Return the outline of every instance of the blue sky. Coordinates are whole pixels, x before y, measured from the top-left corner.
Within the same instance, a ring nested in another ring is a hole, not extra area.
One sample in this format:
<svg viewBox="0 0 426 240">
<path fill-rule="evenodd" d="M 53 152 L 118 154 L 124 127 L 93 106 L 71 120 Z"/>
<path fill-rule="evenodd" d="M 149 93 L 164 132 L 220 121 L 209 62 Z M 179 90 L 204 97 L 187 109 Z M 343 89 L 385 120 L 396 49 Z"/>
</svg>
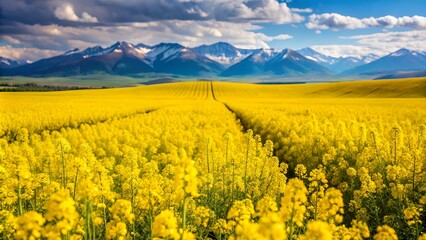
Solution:
<svg viewBox="0 0 426 240">
<path fill-rule="evenodd" d="M 359 18 L 372 16 L 377 17 L 388 15 L 401 16 L 423 15 L 426 10 L 426 2 L 423 0 L 293 0 L 288 3 L 288 7 L 303 8 L 311 8 L 313 12 L 318 14 L 334 12 L 346 15 L 354 16 Z"/>
<path fill-rule="evenodd" d="M 354 17 L 359 19 L 373 17 L 377 18 L 390 15 L 396 17 L 413 16 L 417 15 L 423 17 L 426 12 L 426 1 L 422 0 L 329 0 L 295 0 L 291 1 L 285 1 L 290 8 L 311 9 L 313 12 L 305 15 L 317 14 L 336 13 L 341 15 Z M 289 32 L 294 37 L 284 41 L 272 41 L 268 44 L 274 48 L 285 48 L 287 47 L 297 49 L 308 46 L 329 45 L 344 45 L 363 46 L 355 39 L 351 39 L 350 36 L 369 35 L 376 33 L 382 33 L 391 31 L 396 32 L 410 32 L 412 29 L 400 27 L 391 28 L 381 27 L 370 27 L 355 29 L 321 30 L 320 33 L 313 29 L 309 29 L 305 26 L 306 22 L 282 25 L 274 24 L 264 24 L 263 28 L 260 32 L 271 35 Z"/>
<path fill-rule="evenodd" d="M 124 1 L 118 0 L 0 0 L 1 13 L 0 26 L 0 56 L 16 59 L 28 59 L 33 60 L 59 54 L 74 48 L 85 48 L 97 45 L 108 46 L 117 41 L 127 41 L 134 44 L 143 43 L 152 45 L 162 42 L 176 42 L 190 47 L 222 41 L 228 42 L 240 48 L 286 48 L 299 49 L 305 47 L 311 47 L 320 52 L 334 56 L 362 56 L 370 53 L 384 55 L 403 47 L 415 50 L 426 50 L 426 0 L 420 0 L 231 0 L 128 0 Z"/>
</svg>

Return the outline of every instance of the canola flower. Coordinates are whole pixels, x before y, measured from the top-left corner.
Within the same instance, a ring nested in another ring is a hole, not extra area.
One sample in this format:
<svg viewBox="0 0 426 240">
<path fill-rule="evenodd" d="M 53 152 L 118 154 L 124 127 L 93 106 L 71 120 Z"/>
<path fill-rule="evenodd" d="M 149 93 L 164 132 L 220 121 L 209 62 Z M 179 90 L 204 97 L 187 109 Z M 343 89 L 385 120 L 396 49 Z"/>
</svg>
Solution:
<svg viewBox="0 0 426 240">
<path fill-rule="evenodd" d="M 17 239 L 40 239 L 42 235 L 42 227 L 46 220 L 44 219 L 42 215 L 38 213 L 33 211 L 29 211 L 17 218 L 15 227 L 16 231 L 14 234 L 14 238 Z"/>
<path fill-rule="evenodd" d="M 113 217 L 113 219 L 107 224 L 106 229 L 106 239 L 125 239 L 128 233 L 126 222 L 132 224 L 134 220 L 134 215 L 132 211 L 131 203 L 126 200 L 118 199 L 111 208 L 110 211 Z"/>
<path fill-rule="evenodd" d="M 384 225 L 378 227 L 377 232 L 374 236 L 374 240 L 397 240 L 398 238 L 394 229 L 386 225 Z"/>
<path fill-rule="evenodd" d="M 283 198 L 281 200 L 281 205 L 280 212 L 285 223 L 287 221 L 289 225 L 293 227 L 293 223 L 298 226 L 301 227 L 303 226 L 304 215 L 306 211 L 306 207 L 305 205 L 307 201 L 307 190 L 304 184 L 301 180 L 295 179 L 290 179 L 286 187 Z M 289 229 L 290 233 L 288 234 L 292 234 L 293 230 L 292 228 Z"/>
<path fill-rule="evenodd" d="M 328 224 L 324 222 L 320 221 L 312 221 L 314 222 L 309 222 L 307 225 L 307 229 L 304 235 L 301 236 L 300 239 L 305 240 L 311 239 L 314 240 L 332 240 L 333 238 L 332 232 Z"/>
<path fill-rule="evenodd" d="M 56 239 L 65 236 L 69 235 L 72 230 L 76 227 L 79 216 L 79 214 L 76 209 L 74 200 L 70 197 L 68 192 L 64 190 L 60 190 L 52 195 L 46 203 L 44 207 L 47 210 L 44 216 L 48 223 L 43 229 L 43 236 L 49 239 Z"/>
<path fill-rule="evenodd" d="M 178 234 L 178 230 L 177 219 L 176 219 L 173 211 L 169 210 L 164 210 L 157 216 L 155 218 L 153 226 L 153 234 L 154 238 L 163 239 L 173 239 L 177 238 Z"/>
<path fill-rule="evenodd" d="M 283 98 L 284 87 L 241 86 L 246 92 L 225 83 L 195 82 L 135 88 L 53 93 L 31 93 L 26 96 L 7 94 L 7 106 L 0 109 L 0 239 L 7 239 L 232 239 L 397 239 L 423 239 L 425 230 L 422 219 L 426 202 L 425 103 L 418 99 L 339 99 Z"/>
</svg>

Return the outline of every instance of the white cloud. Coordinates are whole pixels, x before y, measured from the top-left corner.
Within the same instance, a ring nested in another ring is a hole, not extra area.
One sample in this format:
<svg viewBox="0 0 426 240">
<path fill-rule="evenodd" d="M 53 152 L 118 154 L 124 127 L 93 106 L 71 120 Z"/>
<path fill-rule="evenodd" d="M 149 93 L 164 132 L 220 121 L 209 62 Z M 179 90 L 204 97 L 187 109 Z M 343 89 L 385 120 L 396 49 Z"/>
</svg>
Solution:
<svg viewBox="0 0 426 240">
<path fill-rule="evenodd" d="M 392 52 L 396 51 L 401 48 L 407 48 L 413 50 L 426 51 L 426 30 L 413 30 L 415 31 L 395 32 L 385 32 L 363 35 L 359 35 L 348 37 L 343 37 L 341 38 L 355 40 L 360 45 L 320 45 L 312 46 L 313 49 L 328 55 L 338 57 L 345 57 L 349 56 L 360 57 L 372 53 L 381 56 L 383 56 Z"/>
<path fill-rule="evenodd" d="M 211 2 L 216 16 L 216 20 L 233 20 L 231 19 L 240 20 L 250 20 L 253 22 L 268 22 L 280 24 L 284 24 L 296 22 L 302 22 L 305 18 L 297 14 L 297 10 L 293 11 L 288 7 L 286 3 L 281 2 L 281 3 L 275 0 L 235 0 L 231 1 L 227 0 L 213 0 Z M 205 6 L 212 7 L 207 5 Z"/>
<path fill-rule="evenodd" d="M 9 45 L 2 45 L 4 46 L 0 46 L 0 56 L 15 60 L 19 60 L 26 61 L 26 60 L 35 61 L 40 59 L 43 58 L 54 56 L 63 53 L 59 51 L 47 50 L 43 50 L 36 48 L 15 48 Z"/>
<path fill-rule="evenodd" d="M 301 9 L 299 8 L 291 8 L 291 11 L 295 13 L 312 13 L 312 9 L 308 8 Z"/>
<path fill-rule="evenodd" d="M 276 0 L 180 0 L 146 0 L 142 1 L 138 0 L 96 0 L 104 5 L 99 8 L 107 7 L 108 8 L 114 8 L 114 15 L 101 15 L 105 19 L 109 19 L 113 22 L 118 19 L 122 22 L 126 22 L 148 20 L 158 21 L 159 20 L 211 20 L 231 22 L 269 23 L 284 24 L 298 22 L 302 22 L 305 18 L 298 13 L 310 13 L 312 9 L 293 9 L 289 8 L 286 2 L 280 2 Z"/>
<path fill-rule="evenodd" d="M 98 22 L 98 19 L 97 18 L 92 16 L 86 12 L 83 12 L 82 15 L 82 19 L 81 17 L 80 21 L 85 22 Z"/>
<path fill-rule="evenodd" d="M 387 16 L 376 18 L 372 17 L 368 18 L 357 18 L 349 16 L 345 16 L 337 13 L 326 13 L 322 14 L 313 14 L 309 17 L 309 21 L 305 25 L 310 29 L 330 29 L 334 30 L 345 29 L 357 29 L 371 27 L 382 27 L 387 28 L 402 27 L 414 29 L 426 29 L 426 17 L 421 16 L 417 16 L 410 17 L 406 16 L 402 17 Z"/>
<path fill-rule="evenodd" d="M 83 18 L 79 18 L 74 11 L 73 7 L 69 4 L 63 4 L 55 9 L 54 13 L 57 18 L 61 20 L 85 22 L 98 22 L 98 20 L 97 18 L 92 16 L 86 12 L 83 12 L 82 17 Z"/>
<path fill-rule="evenodd" d="M 276 36 L 268 36 L 264 35 L 266 36 L 262 39 L 265 41 L 270 42 L 268 41 L 279 40 L 286 40 L 294 38 L 290 35 L 286 34 L 280 34 Z"/>
<path fill-rule="evenodd" d="M 221 41 L 226 41 L 238 47 L 247 48 L 269 48 L 268 42 L 276 40 L 285 40 L 293 37 L 287 34 L 280 34 L 276 36 L 269 36 L 263 33 L 257 32 L 262 27 L 249 23 L 235 23 L 209 20 L 203 21 L 187 21 L 172 20 L 168 21 L 161 21 L 138 23 L 131 23 L 112 26 L 81 26 L 77 27 L 52 25 L 23 25 L 19 27 L 24 30 L 27 34 L 7 35 L 0 36 L 2 40 L 12 39 L 18 43 L 26 43 L 28 47 L 32 47 L 44 49 L 55 49 L 63 51 L 75 48 L 84 48 L 93 46 L 99 44 L 107 46 L 119 40 L 134 43 L 157 44 L 161 42 L 176 42 L 186 46 L 192 47 L 204 44 L 209 44 Z"/>
<path fill-rule="evenodd" d="M 79 19 L 79 18 L 75 13 L 71 5 L 67 4 L 61 6 L 56 8 L 55 12 L 54 12 L 56 17 L 61 20 L 76 21 L 80 20 Z"/>
<path fill-rule="evenodd" d="M 363 35 L 358 35 L 346 38 L 356 40 L 360 44 L 368 47 L 373 49 L 377 49 L 383 52 L 387 52 L 387 53 L 395 51 L 401 48 L 406 48 L 414 50 L 426 50 L 426 30 L 413 30 L 415 31 L 395 32 L 383 32 L 371 34 Z"/>
<path fill-rule="evenodd" d="M 372 53 L 379 55 L 383 55 L 383 53 L 381 52 L 376 52 L 378 51 L 373 52 L 371 51 L 373 50 L 368 47 L 364 46 L 348 45 L 315 45 L 310 47 L 313 49 L 319 52 L 329 56 L 338 57 L 355 57 L 359 58 L 365 55 Z"/>
</svg>

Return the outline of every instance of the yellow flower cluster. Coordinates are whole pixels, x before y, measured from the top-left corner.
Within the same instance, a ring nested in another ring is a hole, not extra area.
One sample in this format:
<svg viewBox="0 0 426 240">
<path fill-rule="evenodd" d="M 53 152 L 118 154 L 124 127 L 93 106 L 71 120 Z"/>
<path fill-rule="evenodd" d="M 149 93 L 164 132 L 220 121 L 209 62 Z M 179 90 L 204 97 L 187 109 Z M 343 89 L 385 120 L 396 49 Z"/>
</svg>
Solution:
<svg viewBox="0 0 426 240">
<path fill-rule="evenodd" d="M 403 210 L 404 215 L 408 222 L 407 222 L 409 226 L 417 224 L 421 224 L 422 222 L 420 219 L 420 213 L 424 211 L 423 210 L 422 208 L 418 208 L 415 206 L 411 206 Z"/>
<path fill-rule="evenodd" d="M 247 128 L 251 128 L 263 138 L 273 140 L 275 149 L 274 153 L 284 162 L 288 164 L 290 175 L 304 180 L 309 192 L 307 208 L 311 219 L 322 220 L 320 202 L 324 202 L 326 191 L 330 186 L 343 192 L 342 202 L 347 210 L 334 216 L 334 221 L 349 223 L 353 220 L 361 221 L 367 223 L 373 234 L 380 225 L 388 224 L 393 227 L 401 238 L 417 239 L 421 231 L 426 230 L 424 226 L 416 228 L 406 226 L 417 226 L 410 217 L 415 215 L 412 210 L 405 208 L 418 204 L 420 197 L 425 194 L 426 184 L 426 124 L 424 120 L 426 115 L 426 105 L 423 99 L 409 99 L 387 98 L 376 99 L 368 98 L 347 98 L 330 95 L 323 89 L 334 88 L 330 85 L 306 86 L 262 86 L 242 85 L 239 91 L 244 92 L 240 94 L 232 90 L 233 84 L 215 83 L 216 96 L 235 112 Z M 307 92 L 312 96 L 320 94 L 323 98 L 308 98 L 298 92 Z M 354 95 L 365 86 L 358 82 L 359 88 L 353 91 Z M 341 228 L 341 235 L 350 230 Z M 316 92 L 311 89 L 322 89 Z"/>
<path fill-rule="evenodd" d="M 374 236 L 374 240 L 398 240 L 398 238 L 394 229 L 386 225 L 384 225 L 378 227 L 377 232 Z"/>
<path fill-rule="evenodd" d="M 200 206 L 196 208 L 194 212 L 195 219 L 194 221 L 196 226 L 202 227 L 206 228 L 210 222 L 211 220 L 215 218 L 214 213 L 211 209 L 208 208 L 203 206 Z"/>
<path fill-rule="evenodd" d="M 132 224 L 134 219 L 134 215 L 132 212 L 132 207 L 130 202 L 126 200 L 118 199 L 111 208 L 110 211 L 112 215 L 112 220 L 107 224 L 106 229 L 106 239 L 124 239 L 128 233 L 126 222 Z"/>
<path fill-rule="evenodd" d="M 300 227 L 304 226 L 303 225 L 304 215 L 306 211 L 306 207 L 305 205 L 307 201 L 307 190 L 302 180 L 296 179 L 290 179 L 287 185 L 285 190 L 284 195 L 281 200 L 281 207 L 280 212 L 282 216 L 282 219 L 290 225 L 295 224 Z"/>
<path fill-rule="evenodd" d="M 183 149 L 181 153 L 182 159 L 180 160 L 175 168 L 175 172 L 174 187 L 176 189 L 181 189 L 184 191 L 179 192 L 176 199 L 178 202 L 182 200 L 187 196 L 193 197 L 197 197 L 199 196 L 197 187 L 198 183 L 197 169 L 196 169 L 192 160 L 187 157 L 186 153 Z"/>
<path fill-rule="evenodd" d="M 44 216 L 49 225 L 45 226 L 43 235 L 49 239 L 55 239 L 59 238 L 68 234 L 76 227 L 79 216 L 78 212 L 77 212 L 74 200 L 70 197 L 68 192 L 64 190 L 60 190 L 52 195 L 46 203 L 44 207 L 47 210 Z"/>
<path fill-rule="evenodd" d="M 307 232 L 298 239 L 305 240 L 332 240 L 333 238 L 332 232 L 328 224 L 324 222 L 318 221 L 312 221 L 314 222 L 309 222 L 307 225 Z"/>
<path fill-rule="evenodd" d="M 327 222 L 331 221 L 332 223 L 334 222 L 338 224 L 342 223 L 344 210 L 343 208 L 344 206 L 342 193 L 338 190 L 333 188 L 329 188 L 326 192 L 324 197 L 320 200 L 318 204 L 319 206 L 319 212 L 318 216 L 320 220 Z"/>
<path fill-rule="evenodd" d="M 376 239 L 422 239 L 426 230 L 422 223 L 426 199 L 426 105 L 423 99 L 412 99 L 324 98 L 288 98 L 289 89 L 318 88 L 322 86 L 270 86 L 235 84 L 200 81 L 196 82 L 118 89 L 42 93 L 0 94 L 0 239 L 266 239 L 363 239 L 372 237 Z"/>
<path fill-rule="evenodd" d="M 42 227 L 45 221 L 45 220 L 42 215 L 38 213 L 33 211 L 29 211 L 20 216 L 16 219 L 16 223 L 14 237 L 16 239 L 37 239 L 41 238 L 42 232 Z"/>
<path fill-rule="evenodd" d="M 229 211 L 227 217 L 230 221 L 231 220 L 235 221 L 235 224 L 241 224 L 247 222 L 251 219 L 252 214 L 254 214 L 254 208 L 252 202 L 248 199 L 244 199 L 246 200 L 239 201 L 235 201 Z"/>
<path fill-rule="evenodd" d="M 154 238 L 159 239 L 177 239 L 179 235 L 178 234 L 178 229 L 177 220 L 175 216 L 173 211 L 169 210 L 163 210 L 160 214 L 155 217 L 153 225 L 153 234 Z"/>
</svg>

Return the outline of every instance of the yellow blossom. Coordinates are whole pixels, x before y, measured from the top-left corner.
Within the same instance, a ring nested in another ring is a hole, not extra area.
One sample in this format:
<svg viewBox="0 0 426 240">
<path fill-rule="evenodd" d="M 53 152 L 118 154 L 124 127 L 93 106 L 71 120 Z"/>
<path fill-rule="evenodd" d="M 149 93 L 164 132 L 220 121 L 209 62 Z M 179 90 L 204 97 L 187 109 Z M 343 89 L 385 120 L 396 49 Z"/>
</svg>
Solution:
<svg viewBox="0 0 426 240">
<path fill-rule="evenodd" d="M 14 234 L 14 238 L 17 239 L 37 239 L 41 238 L 41 234 L 43 223 L 44 225 L 45 220 L 42 215 L 34 211 L 29 211 L 17 218 L 16 223 L 16 228 L 15 226 L 16 231 Z"/>
<path fill-rule="evenodd" d="M 314 222 L 309 222 L 307 225 L 307 229 L 304 235 L 300 236 L 299 239 L 302 240 L 332 240 L 333 238 L 332 232 L 329 225 L 327 223 L 320 221 L 312 221 Z"/>
<path fill-rule="evenodd" d="M 231 220 L 235 220 L 237 224 L 238 223 L 241 223 L 250 221 L 252 214 L 254 214 L 254 208 L 252 202 L 248 199 L 244 199 L 246 200 L 239 201 L 235 201 L 231 208 L 228 212 L 227 218 Z"/>
<path fill-rule="evenodd" d="M 421 208 L 417 208 L 416 206 L 412 205 L 405 209 L 404 210 L 403 212 L 409 226 L 416 224 L 421 224 L 422 222 L 420 219 L 420 213 L 424 210 Z"/>
<path fill-rule="evenodd" d="M 301 178 L 306 178 L 307 174 L 307 170 L 305 166 L 302 164 L 297 164 L 295 168 L 295 173 L 297 177 L 303 179 Z"/>
<path fill-rule="evenodd" d="M 304 215 L 306 211 L 306 207 L 305 205 L 307 201 L 307 190 L 302 180 L 296 179 L 291 179 L 288 183 L 285 190 L 284 195 L 281 200 L 281 205 L 280 212 L 284 221 L 285 222 L 289 221 L 293 222 L 298 226 L 303 226 Z"/>
<path fill-rule="evenodd" d="M 65 235 L 73 229 L 77 223 L 79 215 L 75 207 L 75 203 L 66 190 L 61 190 L 56 193 L 52 195 L 45 205 L 46 212 L 45 217 L 48 222 L 48 226 L 44 230 L 43 235 L 48 238 L 51 239 L 55 238 L 55 236 L 61 236 Z"/>
<path fill-rule="evenodd" d="M 177 228 L 177 220 L 172 210 L 163 210 L 160 214 L 155 217 L 153 224 L 153 234 L 154 238 L 159 239 L 177 239 L 179 234 Z"/>
<path fill-rule="evenodd" d="M 378 227 L 377 232 L 374 236 L 374 240 L 397 240 L 398 238 L 396 234 L 395 230 L 387 225 L 383 225 Z"/>
</svg>

